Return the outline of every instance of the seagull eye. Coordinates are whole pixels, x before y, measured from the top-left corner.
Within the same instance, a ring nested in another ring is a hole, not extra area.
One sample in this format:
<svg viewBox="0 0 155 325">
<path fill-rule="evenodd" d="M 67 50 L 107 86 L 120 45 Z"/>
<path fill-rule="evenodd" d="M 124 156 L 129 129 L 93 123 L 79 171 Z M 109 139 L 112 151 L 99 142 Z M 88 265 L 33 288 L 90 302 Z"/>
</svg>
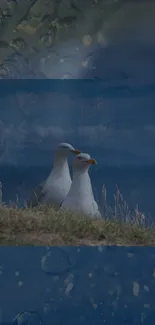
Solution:
<svg viewBox="0 0 155 325">
<path fill-rule="evenodd" d="M 82 160 L 82 157 L 77 157 L 78 160 Z"/>
</svg>

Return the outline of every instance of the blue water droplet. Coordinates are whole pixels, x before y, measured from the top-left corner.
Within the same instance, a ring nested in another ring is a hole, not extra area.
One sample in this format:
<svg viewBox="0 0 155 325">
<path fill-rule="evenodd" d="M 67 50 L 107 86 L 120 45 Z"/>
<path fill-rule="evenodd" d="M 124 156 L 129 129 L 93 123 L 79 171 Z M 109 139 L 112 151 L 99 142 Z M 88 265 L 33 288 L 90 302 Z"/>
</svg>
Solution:
<svg viewBox="0 0 155 325">
<path fill-rule="evenodd" d="M 68 254 L 62 249 L 57 247 L 53 247 L 42 257 L 41 262 L 41 266 L 43 271 L 49 274 L 54 275 L 60 275 L 65 273 L 69 271 L 71 266 L 71 265 Z"/>
<path fill-rule="evenodd" d="M 40 316 L 37 312 L 33 311 L 24 311 L 20 313 L 15 317 L 15 318 L 13 322 L 13 325 L 43 325 L 42 320 Z"/>
</svg>

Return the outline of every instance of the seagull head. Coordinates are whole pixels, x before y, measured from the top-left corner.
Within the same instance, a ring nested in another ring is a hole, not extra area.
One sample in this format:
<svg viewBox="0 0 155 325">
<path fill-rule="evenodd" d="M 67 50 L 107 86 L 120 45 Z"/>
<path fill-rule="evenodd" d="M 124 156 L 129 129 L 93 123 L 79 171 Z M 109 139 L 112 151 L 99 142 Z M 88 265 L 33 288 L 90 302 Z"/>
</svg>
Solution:
<svg viewBox="0 0 155 325">
<path fill-rule="evenodd" d="M 70 153 L 75 154 L 77 155 L 81 153 L 81 151 L 76 149 L 71 145 L 67 143 L 60 143 L 58 146 L 56 151 L 58 155 L 62 156 L 63 157 L 67 156 L 66 157 L 70 154 Z"/>
<path fill-rule="evenodd" d="M 77 155 L 73 161 L 73 169 L 80 170 L 78 171 L 82 170 L 86 170 L 92 165 L 93 165 L 97 164 L 96 160 L 92 158 L 89 154 L 85 153 L 81 153 Z"/>
</svg>

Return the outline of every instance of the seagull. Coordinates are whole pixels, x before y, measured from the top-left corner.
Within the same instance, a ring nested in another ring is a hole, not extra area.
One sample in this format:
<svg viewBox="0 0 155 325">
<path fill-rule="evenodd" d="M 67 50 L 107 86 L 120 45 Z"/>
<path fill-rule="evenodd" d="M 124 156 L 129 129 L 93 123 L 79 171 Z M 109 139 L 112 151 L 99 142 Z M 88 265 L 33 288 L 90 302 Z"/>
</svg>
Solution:
<svg viewBox="0 0 155 325">
<path fill-rule="evenodd" d="M 54 155 L 53 167 L 46 181 L 45 181 L 41 183 L 36 187 L 32 193 L 30 198 L 26 205 L 29 207 L 34 207 L 38 205 L 39 204 L 48 205 L 52 205 L 56 207 L 60 207 L 61 204 L 65 198 L 69 191 L 71 186 L 72 180 L 71 180 L 69 168 L 67 159 L 70 153 L 78 155 L 80 151 L 75 149 L 73 146 L 67 143 L 60 143 L 57 148 Z"/>
<path fill-rule="evenodd" d="M 61 210 L 67 210 L 71 211 L 80 212 L 88 215 L 92 218 L 100 218 L 101 220 L 101 215 L 99 211 L 98 205 L 94 198 L 91 182 L 88 171 L 90 166 L 95 164 L 97 163 L 95 159 L 91 158 L 89 154 L 85 153 L 81 153 L 77 155 L 73 161 L 72 167 L 73 173 L 73 178 L 71 187 L 66 197 L 62 203 L 60 209 Z"/>
</svg>

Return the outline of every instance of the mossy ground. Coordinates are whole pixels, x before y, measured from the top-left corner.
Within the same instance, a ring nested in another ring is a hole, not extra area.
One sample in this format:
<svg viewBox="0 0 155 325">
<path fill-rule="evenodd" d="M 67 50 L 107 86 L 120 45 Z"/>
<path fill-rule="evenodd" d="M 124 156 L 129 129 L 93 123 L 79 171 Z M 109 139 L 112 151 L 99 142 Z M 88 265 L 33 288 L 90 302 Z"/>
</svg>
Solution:
<svg viewBox="0 0 155 325">
<path fill-rule="evenodd" d="M 49 207 L 38 206 L 37 208 L 26 208 L 22 209 L 9 207 L 0 205 L 0 245 L 47 245 L 106 245 L 110 244 L 119 245 L 155 245 L 155 228 L 153 224 L 150 226 L 146 227 L 135 219 L 129 219 L 125 221 L 122 219 L 118 221 L 118 219 L 114 217 L 101 220 L 93 220 L 84 215 L 80 215 L 61 211 L 57 211 Z"/>
</svg>

